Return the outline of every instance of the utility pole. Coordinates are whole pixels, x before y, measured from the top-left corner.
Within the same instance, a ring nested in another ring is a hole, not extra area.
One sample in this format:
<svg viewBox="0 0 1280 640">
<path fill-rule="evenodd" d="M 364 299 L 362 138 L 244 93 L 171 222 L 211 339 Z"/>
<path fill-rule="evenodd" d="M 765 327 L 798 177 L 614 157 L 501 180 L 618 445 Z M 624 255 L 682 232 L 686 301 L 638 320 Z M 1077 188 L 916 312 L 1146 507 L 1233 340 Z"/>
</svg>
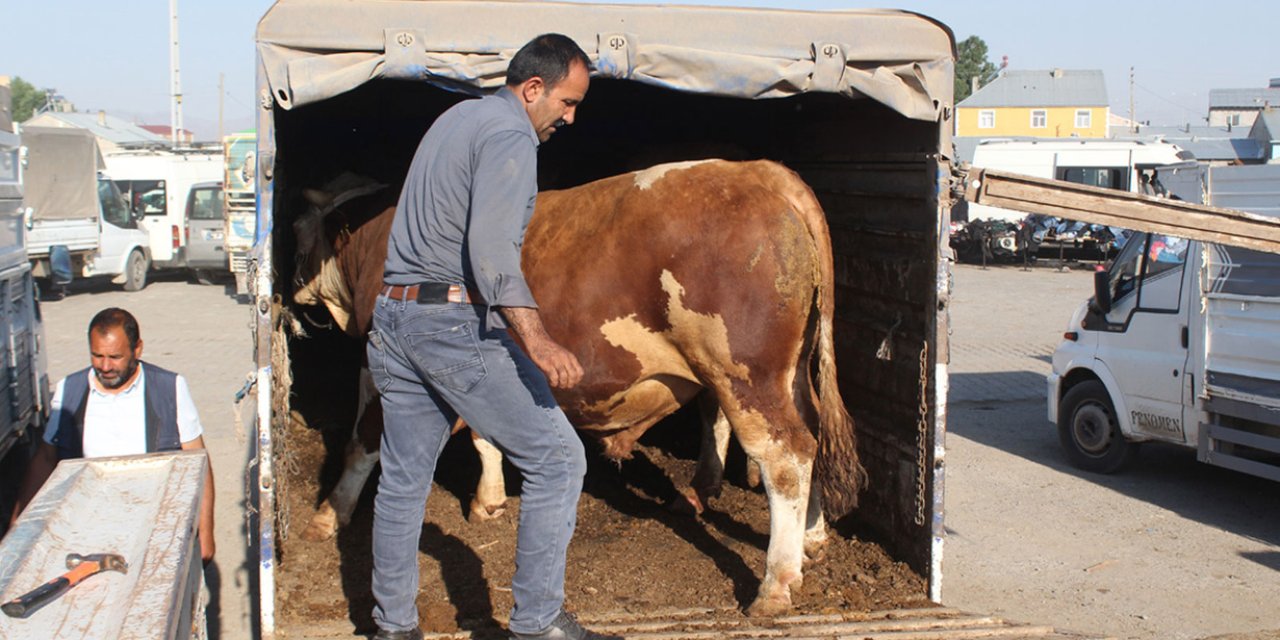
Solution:
<svg viewBox="0 0 1280 640">
<path fill-rule="evenodd" d="M 218 116 L 217 139 L 220 144 L 223 139 L 224 135 L 223 121 L 224 111 L 224 73 L 220 71 L 218 86 Z"/>
<path fill-rule="evenodd" d="M 1131 132 L 1136 134 L 1138 131 L 1138 125 L 1134 110 L 1134 88 L 1135 80 L 1134 67 L 1131 65 L 1129 80 L 1129 116 Z"/>
<path fill-rule="evenodd" d="M 171 144 L 175 149 L 179 147 L 181 132 L 183 127 L 182 112 L 182 97 L 179 67 L 179 35 L 177 5 L 177 0 L 170 0 L 170 35 L 171 43 L 170 56 L 171 78 L 172 85 L 171 90 Z"/>
</svg>

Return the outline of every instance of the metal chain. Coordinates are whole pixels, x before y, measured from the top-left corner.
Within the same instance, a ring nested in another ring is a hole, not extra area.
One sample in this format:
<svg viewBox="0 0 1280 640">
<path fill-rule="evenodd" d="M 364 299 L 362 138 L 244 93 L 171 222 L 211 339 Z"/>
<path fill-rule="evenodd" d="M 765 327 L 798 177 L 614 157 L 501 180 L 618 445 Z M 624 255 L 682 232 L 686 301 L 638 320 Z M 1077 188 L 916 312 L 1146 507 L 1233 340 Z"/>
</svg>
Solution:
<svg viewBox="0 0 1280 640">
<path fill-rule="evenodd" d="M 916 526 L 924 526 L 926 522 L 927 484 L 927 463 L 928 398 L 927 394 L 928 372 L 928 340 L 923 343 L 920 354 L 919 403 L 916 484 L 916 505 L 917 509 L 915 520 Z"/>
</svg>

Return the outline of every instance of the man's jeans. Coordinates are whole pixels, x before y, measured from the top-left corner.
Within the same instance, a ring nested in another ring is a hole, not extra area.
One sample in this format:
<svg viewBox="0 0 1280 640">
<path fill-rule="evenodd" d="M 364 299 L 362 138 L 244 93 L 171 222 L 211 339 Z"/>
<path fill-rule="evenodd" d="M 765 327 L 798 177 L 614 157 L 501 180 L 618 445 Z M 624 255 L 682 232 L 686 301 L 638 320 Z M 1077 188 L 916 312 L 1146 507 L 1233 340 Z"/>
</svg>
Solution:
<svg viewBox="0 0 1280 640">
<path fill-rule="evenodd" d="M 376 498 L 372 546 L 374 564 L 372 590 L 377 602 L 373 617 L 380 628 L 395 631 L 417 627 L 418 553 L 424 510 L 438 457 L 448 438 L 454 420 L 459 414 L 470 427 L 501 450 L 523 476 L 514 576 L 511 585 L 515 603 L 508 627 L 522 633 L 538 632 L 552 623 L 563 605 L 566 550 L 576 524 L 576 511 L 586 467 L 582 444 L 553 398 L 545 377 L 504 330 L 483 331 L 484 308 L 465 304 L 425 304 L 382 297 L 378 298 L 367 350 L 369 366 L 384 408 L 384 429 L 381 445 L 381 475 Z"/>
</svg>

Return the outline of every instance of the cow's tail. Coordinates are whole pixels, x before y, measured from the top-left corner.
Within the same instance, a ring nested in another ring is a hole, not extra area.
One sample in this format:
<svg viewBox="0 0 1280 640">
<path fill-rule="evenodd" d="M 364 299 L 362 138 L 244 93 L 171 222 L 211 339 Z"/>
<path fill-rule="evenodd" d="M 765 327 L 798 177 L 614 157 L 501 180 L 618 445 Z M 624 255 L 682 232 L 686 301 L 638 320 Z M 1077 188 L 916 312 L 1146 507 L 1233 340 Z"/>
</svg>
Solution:
<svg viewBox="0 0 1280 640">
<path fill-rule="evenodd" d="M 847 410 L 838 386 L 833 333 L 834 298 L 834 268 L 830 234 L 823 210 L 812 190 L 793 171 L 769 162 L 779 172 L 786 173 L 781 181 L 782 191 L 808 229 L 814 242 L 817 260 L 816 289 L 814 303 L 817 314 L 816 330 L 817 364 L 817 395 L 819 406 L 818 450 L 815 465 L 816 486 L 822 493 L 824 511 L 833 518 L 843 516 L 856 508 L 860 491 L 867 483 L 867 475 L 858 458 L 854 421 Z"/>
</svg>

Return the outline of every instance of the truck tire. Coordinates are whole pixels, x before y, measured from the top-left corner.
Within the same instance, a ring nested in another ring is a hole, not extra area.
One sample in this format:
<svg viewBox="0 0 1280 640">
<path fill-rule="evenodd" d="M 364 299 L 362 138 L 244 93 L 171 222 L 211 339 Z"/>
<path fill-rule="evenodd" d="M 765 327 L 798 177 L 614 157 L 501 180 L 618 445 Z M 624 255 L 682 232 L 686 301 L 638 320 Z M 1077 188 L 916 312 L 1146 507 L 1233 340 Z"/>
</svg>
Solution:
<svg viewBox="0 0 1280 640">
<path fill-rule="evenodd" d="M 1068 459 L 1073 466 L 1089 472 L 1108 474 L 1117 472 L 1132 461 L 1137 452 L 1138 444 L 1125 439 L 1119 427 L 1113 404 L 1105 387 L 1100 381 L 1090 380 L 1078 384 L 1068 390 L 1061 403 L 1058 420 L 1059 439 Z"/>
<path fill-rule="evenodd" d="M 147 273 L 149 266 L 148 261 L 141 250 L 136 249 L 131 252 L 126 264 L 125 274 L 125 281 L 123 287 L 125 291 L 138 291 L 144 288 L 147 282 Z"/>
</svg>

